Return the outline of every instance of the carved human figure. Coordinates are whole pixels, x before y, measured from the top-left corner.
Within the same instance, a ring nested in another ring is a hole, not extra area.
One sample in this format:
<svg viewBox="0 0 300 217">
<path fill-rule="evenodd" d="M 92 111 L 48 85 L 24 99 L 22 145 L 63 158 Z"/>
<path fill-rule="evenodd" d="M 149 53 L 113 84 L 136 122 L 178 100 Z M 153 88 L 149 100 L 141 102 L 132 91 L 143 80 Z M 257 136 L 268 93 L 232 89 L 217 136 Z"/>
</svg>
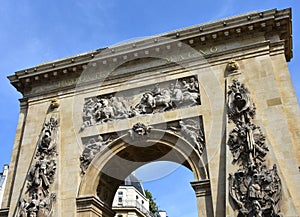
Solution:
<svg viewBox="0 0 300 217">
<path fill-rule="evenodd" d="M 179 131 L 183 136 L 185 138 L 199 151 L 200 155 L 202 154 L 204 147 L 205 144 L 204 135 L 201 128 L 200 128 L 196 122 L 190 119 L 185 121 L 182 121 L 182 120 L 178 122 L 179 126 L 178 127 L 180 128 L 174 127 L 170 127 L 171 130 Z"/>
<path fill-rule="evenodd" d="M 129 117 L 129 115 L 125 105 L 124 102 L 123 102 L 117 97 L 112 97 L 111 99 L 112 105 L 114 116 L 114 117 L 118 119 L 127 118 Z"/>
<path fill-rule="evenodd" d="M 152 94 L 148 92 L 147 92 L 143 94 L 140 101 L 138 105 L 137 105 L 134 107 L 142 113 L 140 114 L 143 114 L 152 113 L 154 109 L 156 106 L 156 102 Z"/>
<path fill-rule="evenodd" d="M 172 97 L 171 99 L 173 107 L 177 107 L 182 103 L 183 99 L 183 94 L 179 84 L 175 84 L 174 86 L 173 82 L 170 86 L 171 94 L 172 92 Z"/>
<path fill-rule="evenodd" d="M 94 107 L 86 107 L 88 108 L 84 109 L 83 114 L 83 121 L 85 126 L 89 126 L 92 125 L 93 121 L 93 113 Z"/>
<path fill-rule="evenodd" d="M 39 210 L 39 203 L 38 196 L 35 192 L 34 194 L 33 192 L 31 200 L 26 208 L 29 215 L 29 217 L 35 217 L 39 216 L 37 214 Z"/>
<path fill-rule="evenodd" d="M 86 100 L 83 108 L 83 113 L 82 120 L 83 118 L 83 123 L 81 127 L 81 129 L 82 131 L 85 127 L 93 125 L 95 120 L 94 119 L 95 111 L 97 110 L 96 108 L 96 104 L 92 98 L 90 98 Z"/>
<path fill-rule="evenodd" d="M 31 169 L 28 176 L 28 182 L 29 180 L 28 187 L 28 191 L 31 192 L 37 192 L 41 191 L 44 195 L 48 195 L 48 191 L 49 187 L 53 180 L 53 178 L 56 168 L 55 161 L 46 159 L 42 154 L 40 158 Z"/>
<path fill-rule="evenodd" d="M 107 144 L 112 141 L 112 138 L 110 137 L 105 140 L 104 141 L 103 137 L 100 135 L 99 134 L 97 138 L 91 138 L 85 146 L 85 147 L 80 157 L 80 165 L 82 173 L 84 174 L 86 170 L 92 161 L 99 152 L 103 149 L 104 149 Z"/>
<path fill-rule="evenodd" d="M 198 104 L 199 95 L 198 93 L 186 91 L 187 92 L 183 92 L 183 101 L 182 105 L 187 106 L 193 106 Z"/>
<path fill-rule="evenodd" d="M 129 113 L 129 117 L 135 117 L 141 115 L 143 113 L 141 109 L 140 110 L 139 105 L 138 105 L 134 107 L 132 106 L 130 106 Z M 145 107 L 144 110 L 145 112 Z"/>
<path fill-rule="evenodd" d="M 181 82 L 182 84 L 182 88 L 183 92 L 189 91 L 190 87 L 190 86 L 187 82 L 186 80 L 182 80 Z"/>
<path fill-rule="evenodd" d="M 102 118 L 102 111 L 103 107 L 102 100 L 97 98 L 94 105 L 93 110 L 93 115 L 95 118 L 96 122 L 101 122 Z"/>
<path fill-rule="evenodd" d="M 114 116 L 114 114 L 113 107 L 109 104 L 109 100 L 107 99 L 101 99 L 102 106 L 101 113 L 102 122 L 105 122 L 112 119 Z"/>
<path fill-rule="evenodd" d="M 151 91 L 154 98 L 155 97 L 161 95 L 162 95 L 162 91 L 159 85 L 160 84 L 155 84 L 153 90 Z"/>
<path fill-rule="evenodd" d="M 156 95 L 154 99 L 155 99 L 155 105 L 161 107 L 160 112 L 165 111 L 171 108 L 172 105 L 171 100 L 171 93 L 169 89 L 165 88 L 162 91 L 161 89 L 161 93 L 160 95 Z"/>
<path fill-rule="evenodd" d="M 198 104 L 198 100 L 200 95 L 199 96 L 198 89 L 198 82 L 192 76 L 191 80 L 192 81 L 188 83 L 186 80 L 182 80 L 181 82 L 182 86 L 181 90 L 182 90 L 183 97 L 182 102 L 180 105 L 181 106 L 193 106 L 197 104 Z"/>
<path fill-rule="evenodd" d="M 199 89 L 199 85 L 197 81 L 196 81 L 194 77 L 191 77 L 189 85 L 189 89 L 187 89 L 191 92 L 196 92 L 197 93 Z"/>
</svg>

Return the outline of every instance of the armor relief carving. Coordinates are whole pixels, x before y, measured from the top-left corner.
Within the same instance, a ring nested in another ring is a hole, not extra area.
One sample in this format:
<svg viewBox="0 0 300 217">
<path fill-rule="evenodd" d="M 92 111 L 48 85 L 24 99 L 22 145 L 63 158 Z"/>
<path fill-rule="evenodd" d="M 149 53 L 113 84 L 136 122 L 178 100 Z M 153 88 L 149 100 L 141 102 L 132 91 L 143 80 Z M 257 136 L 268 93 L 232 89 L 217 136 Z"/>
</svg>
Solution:
<svg viewBox="0 0 300 217">
<path fill-rule="evenodd" d="M 57 160 L 57 154 L 58 156 L 57 148 L 59 136 L 59 115 L 56 110 L 58 106 L 53 106 L 53 100 L 49 108 L 52 112 L 47 114 L 45 122 L 38 141 L 36 151 L 30 168 L 26 178 L 25 191 L 20 199 L 17 212 L 17 216 L 21 217 L 25 217 L 29 216 L 32 217 L 39 216 L 47 217 L 52 215 L 53 211 L 53 204 L 55 201 L 56 195 L 53 191 L 52 187 L 55 180 Z M 55 100 L 56 105 L 58 104 L 57 100 Z"/>
<path fill-rule="evenodd" d="M 233 122 L 235 126 L 229 134 L 227 144 L 233 156 L 233 161 L 232 163 L 238 166 L 238 170 L 232 174 L 229 174 L 229 192 L 230 198 L 233 202 L 233 207 L 237 212 L 239 217 L 275 217 L 282 216 L 280 212 L 281 186 L 281 182 L 277 170 L 276 164 L 274 164 L 272 168 L 268 168 L 265 161 L 269 150 L 265 140 L 265 136 L 259 126 L 252 123 L 252 121 L 255 117 L 255 106 L 251 99 L 250 93 L 243 83 L 242 85 L 238 80 L 234 79 L 227 93 L 227 113 L 229 120 Z"/>
<path fill-rule="evenodd" d="M 196 76 L 191 76 L 187 77 L 165 82 L 157 83 L 156 84 L 111 94 L 92 97 L 85 99 L 82 118 L 83 122 L 81 129 L 82 130 L 87 127 L 115 120 L 133 118 L 133 117 L 161 112 L 198 105 L 200 105 L 200 96 L 198 80 Z"/>
</svg>

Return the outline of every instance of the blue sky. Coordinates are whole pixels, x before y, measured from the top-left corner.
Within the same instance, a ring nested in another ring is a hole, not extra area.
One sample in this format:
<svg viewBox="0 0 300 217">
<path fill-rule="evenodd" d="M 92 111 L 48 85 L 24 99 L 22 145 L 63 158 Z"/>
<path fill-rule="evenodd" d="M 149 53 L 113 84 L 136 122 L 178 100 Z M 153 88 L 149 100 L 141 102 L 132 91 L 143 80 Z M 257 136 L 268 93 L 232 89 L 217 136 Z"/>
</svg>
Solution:
<svg viewBox="0 0 300 217">
<path fill-rule="evenodd" d="M 299 76 L 300 50 L 300 5 L 298 0 L 251 0 L 247 1 L 237 0 L 219 0 L 209 1 L 197 0 L 185 1 L 153 0 L 149 1 L 137 0 L 60 0 L 45 1 L 31 0 L 0 0 L 0 90 L 0 166 L 5 163 L 9 163 L 19 111 L 19 104 L 18 99 L 22 97 L 9 83 L 7 76 L 18 70 L 31 67 L 37 64 L 108 46 L 132 39 L 161 33 L 230 16 L 257 10 L 261 11 L 274 8 L 283 9 L 291 6 L 293 10 L 293 37 L 294 57 L 289 64 L 291 74 L 298 98 L 300 97 L 300 80 Z M 178 185 L 188 177 L 193 177 L 189 172 L 182 168 L 177 170 L 169 176 L 162 179 L 160 186 L 158 181 L 146 183 L 147 187 L 156 186 L 155 198 L 168 198 L 167 202 L 159 202 L 163 204 L 170 204 L 170 207 L 161 207 L 169 212 L 169 217 L 184 217 L 177 208 L 182 206 L 186 211 L 185 203 L 194 204 L 188 200 L 181 200 L 180 205 L 174 207 L 175 201 L 171 201 L 171 195 L 167 196 L 170 192 L 165 191 L 162 182 L 181 186 L 174 188 L 174 192 L 185 191 L 185 186 Z M 178 183 L 174 183 L 174 175 L 176 175 Z"/>
</svg>

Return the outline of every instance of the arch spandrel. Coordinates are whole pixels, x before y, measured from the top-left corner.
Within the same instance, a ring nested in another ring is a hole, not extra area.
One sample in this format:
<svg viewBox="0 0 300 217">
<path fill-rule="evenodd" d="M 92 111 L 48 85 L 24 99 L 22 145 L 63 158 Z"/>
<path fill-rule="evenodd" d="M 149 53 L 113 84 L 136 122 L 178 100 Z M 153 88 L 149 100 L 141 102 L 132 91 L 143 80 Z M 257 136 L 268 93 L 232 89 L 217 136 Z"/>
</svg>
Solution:
<svg viewBox="0 0 300 217">
<path fill-rule="evenodd" d="M 78 193 L 78 197 L 92 195 L 96 196 L 99 187 L 99 183 L 106 179 L 111 179 L 110 187 L 112 191 L 110 198 L 111 201 L 107 201 L 107 205 L 111 203 L 116 189 L 131 172 L 145 164 L 156 161 L 170 161 L 178 163 L 190 169 L 193 173 L 196 181 L 204 180 L 208 180 L 208 174 L 206 168 L 200 155 L 190 143 L 176 134 L 164 130 L 152 129 L 147 138 L 143 138 L 139 140 L 133 140 L 129 134 L 121 136 L 109 144 L 106 149 L 96 155 L 82 179 Z"/>
</svg>

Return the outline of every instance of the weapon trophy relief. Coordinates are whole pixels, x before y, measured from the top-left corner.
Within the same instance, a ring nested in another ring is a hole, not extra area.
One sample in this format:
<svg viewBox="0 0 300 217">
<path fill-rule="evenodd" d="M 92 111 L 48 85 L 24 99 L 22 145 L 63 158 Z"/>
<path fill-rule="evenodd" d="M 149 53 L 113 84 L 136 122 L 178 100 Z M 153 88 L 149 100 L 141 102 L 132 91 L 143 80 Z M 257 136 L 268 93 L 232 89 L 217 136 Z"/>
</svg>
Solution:
<svg viewBox="0 0 300 217">
<path fill-rule="evenodd" d="M 255 106 L 251 99 L 250 94 L 247 88 L 237 80 L 235 79 L 229 88 L 227 106 L 228 116 L 229 120 L 234 122 L 236 126 L 229 134 L 229 138 L 227 144 L 233 156 L 233 164 L 237 164 L 240 168 L 234 173 L 229 175 L 229 193 L 239 217 L 277 217 L 281 216 L 280 212 L 281 186 L 281 182 L 277 170 L 276 164 L 274 164 L 272 168 L 268 168 L 265 162 L 265 159 L 269 150 L 266 144 L 265 137 L 259 126 L 256 125 L 251 122 L 255 114 Z"/>
<path fill-rule="evenodd" d="M 138 116 L 157 113 L 191 106 L 200 105 L 200 97 L 198 81 L 195 76 L 188 77 L 166 82 L 159 83 L 141 88 L 121 92 L 108 95 L 86 98 L 83 108 L 83 123 L 81 127 L 81 130 L 89 126 L 91 126 L 114 120 L 132 118 Z"/>
<path fill-rule="evenodd" d="M 53 209 L 53 204 L 57 195 L 51 191 L 51 187 L 54 182 L 56 170 L 57 143 L 58 135 L 58 120 L 54 117 L 50 117 L 49 121 L 45 122 L 37 147 L 36 153 L 27 176 L 26 181 L 26 188 L 25 195 L 20 199 L 17 214 L 18 217 L 47 217 L 52 215 Z"/>
</svg>

